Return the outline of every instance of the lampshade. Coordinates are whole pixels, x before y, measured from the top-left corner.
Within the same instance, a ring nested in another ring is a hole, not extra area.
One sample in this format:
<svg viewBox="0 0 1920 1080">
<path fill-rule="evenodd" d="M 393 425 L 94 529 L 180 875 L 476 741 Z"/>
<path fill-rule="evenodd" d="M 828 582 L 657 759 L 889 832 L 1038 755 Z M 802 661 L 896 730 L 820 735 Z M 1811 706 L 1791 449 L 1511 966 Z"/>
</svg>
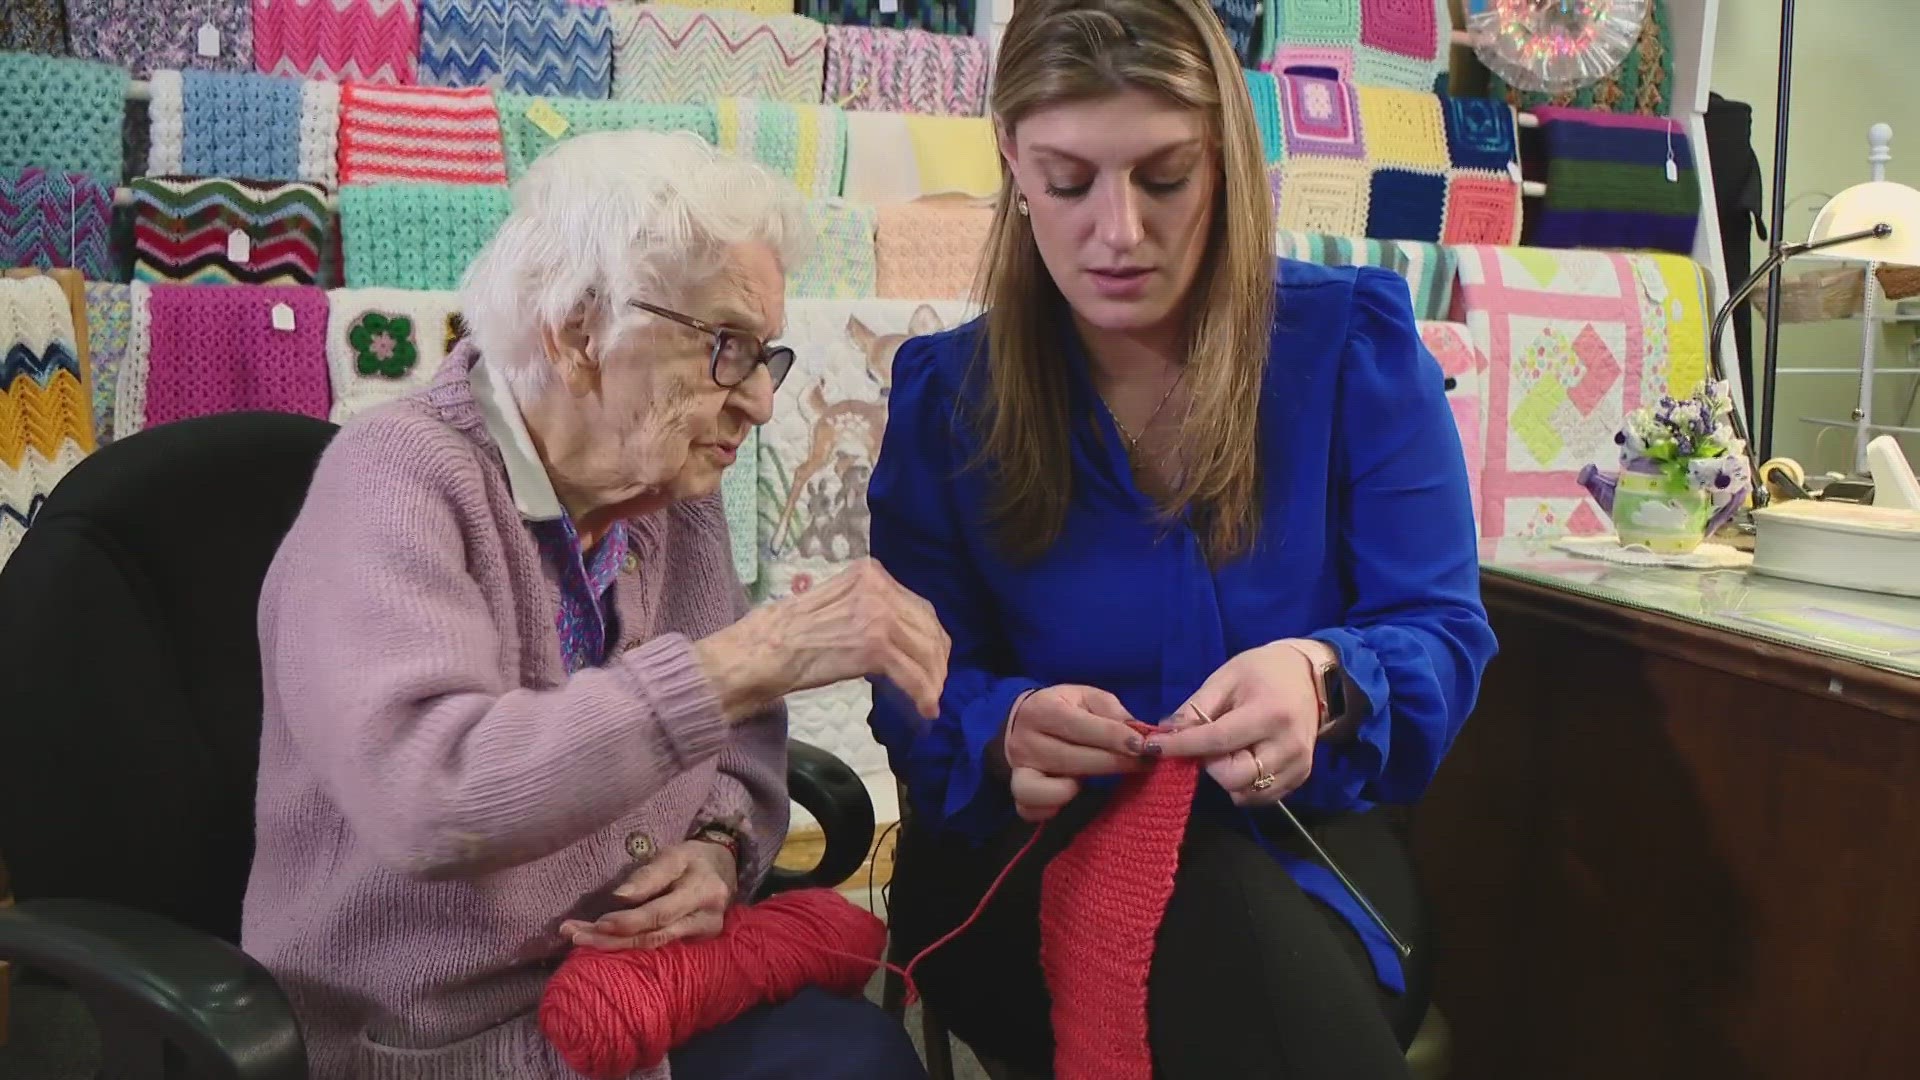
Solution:
<svg viewBox="0 0 1920 1080">
<path fill-rule="evenodd" d="M 1870 237 L 1805 252 L 1805 257 L 1920 266 L 1920 192 L 1899 183 L 1876 181 L 1849 187 L 1830 200 L 1818 215 L 1808 240 L 1815 244 L 1832 237 L 1871 230 L 1882 223 L 1892 227 L 1892 234 L 1883 238 Z"/>
</svg>

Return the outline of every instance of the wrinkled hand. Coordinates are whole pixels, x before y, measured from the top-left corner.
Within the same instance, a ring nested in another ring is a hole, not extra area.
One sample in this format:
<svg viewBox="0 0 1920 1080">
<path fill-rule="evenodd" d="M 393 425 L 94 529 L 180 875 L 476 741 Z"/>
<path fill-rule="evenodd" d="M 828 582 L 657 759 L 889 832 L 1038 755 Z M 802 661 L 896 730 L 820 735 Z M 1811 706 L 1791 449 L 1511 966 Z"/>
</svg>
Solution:
<svg viewBox="0 0 1920 1080">
<path fill-rule="evenodd" d="M 648 864 L 635 870 L 613 893 L 618 899 L 637 905 L 608 913 L 592 923 L 570 920 L 561 924 L 560 932 L 578 946 L 605 950 L 652 949 L 677 940 L 698 941 L 716 937 L 724 926 L 724 916 L 735 895 L 737 870 L 732 853 L 722 845 L 690 839 L 666 850 Z"/>
<path fill-rule="evenodd" d="M 786 694 L 865 676 L 883 677 L 908 696 L 924 718 L 938 717 L 951 643 L 931 605 L 898 583 L 878 562 L 865 558 L 817 588 L 757 608 L 739 622 L 703 640 L 697 645 L 704 666 L 727 700 L 731 689 L 741 688 L 746 696 L 776 700 Z"/>
<path fill-rule="evenodd" d="M 1207 772 L 1240 806 L 1275 804 L 1302 785 L 1311 773 L 1319 722 L 1313 665 L 1299 649 L 1284 643 L 1273 643 L 1238 654 L 1215 672 L 1176 715 L 1176 729 L 1147 737 L 1147 753 L 1204 759 Z M 1262 769 L 1274 778 L 1269 786 L 1255 790 Z"/>
<path fill-rule="evenodd" d="M 1013 711 L 1002 741 L 1002 752 L 1010 773 L 1010 789 L 1020 818 L 1037 823 L 1052 817 L 1080 793 L 1079 777 L 1108 775 L 1133 771 L 1142 767 L 1142 737 L 1131 725 L 1133 718 L 1113 694 L 1086 686 L 1066 685 L 1045 688 L 1027 695 Z"/>
</svg>

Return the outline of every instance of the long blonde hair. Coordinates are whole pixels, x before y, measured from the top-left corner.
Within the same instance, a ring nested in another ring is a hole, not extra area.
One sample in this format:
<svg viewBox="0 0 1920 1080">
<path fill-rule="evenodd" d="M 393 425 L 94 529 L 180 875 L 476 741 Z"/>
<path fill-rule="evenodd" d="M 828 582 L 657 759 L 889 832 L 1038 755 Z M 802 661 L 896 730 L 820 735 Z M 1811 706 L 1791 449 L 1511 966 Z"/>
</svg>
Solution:
<svg viewBox="0 0 1920 1080">
<path fill-rule="evenodd" d="M 1219 563 L 1245 550 L 1259 528 L 1259 406 L 1274 317 L 1273 214 L 1259 135 L 1240 65 L 1224 29 L 1205 0 L 1020 0 L 998 51 L 990 111 L 1009 141 L 1018 122 L 1037 110 L 1140 88 L 1207 115 L 1223 170 L 1208 248 L 1183 306 L 1189 310 L 1186 377 L 1192 401 L 1180 434 L 1186 458 L 1178 485 L 1159 507 L 1170 520 L 1190 510 L 1210 560 Z M 1072 492 L 1067 374 L 1057 348 L 1067 304 L 1043 262 L 1027 220 L 1014 209 L 1017 195 L 1009 167 L 1002 159 L 1002 186 L 976 296 L 987 309 L 986 384 L 979 425 L 984 431 L 980 463 L 990 468 L 995 492 L 992 510 L 1003 547 L 1016 558 L 1034 559 L 1050 548 L 1064 527 Z"/>
</svg>

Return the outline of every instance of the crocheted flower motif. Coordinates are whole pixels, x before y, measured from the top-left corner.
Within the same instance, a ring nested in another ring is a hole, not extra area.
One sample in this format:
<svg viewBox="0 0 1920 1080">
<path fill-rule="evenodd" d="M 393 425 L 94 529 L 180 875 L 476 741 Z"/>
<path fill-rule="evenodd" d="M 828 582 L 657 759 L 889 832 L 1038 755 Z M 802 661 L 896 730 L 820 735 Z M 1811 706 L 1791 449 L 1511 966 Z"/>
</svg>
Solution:
<svg viewBox="0 0 1920 1080">
<path fill-rule="evenodd" d="M 418 350 L 413 340 L 413 322 L 408 316 L 368 311 L 349 330 L 348 342 L 355 351 L 357 369 L 361 375 L 399 379 L 405 376 L 418 361 Z"/>
</svg>

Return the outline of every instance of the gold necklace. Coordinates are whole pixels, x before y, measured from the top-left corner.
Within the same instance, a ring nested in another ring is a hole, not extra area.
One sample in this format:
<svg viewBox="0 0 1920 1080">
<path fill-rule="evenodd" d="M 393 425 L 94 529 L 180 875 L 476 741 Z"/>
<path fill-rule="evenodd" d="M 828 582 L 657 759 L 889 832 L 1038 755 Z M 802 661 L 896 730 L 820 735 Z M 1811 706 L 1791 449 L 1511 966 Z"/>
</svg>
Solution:
<svg viewBox="0 0 1920 1080">
<path fill-rule="evenodd" d="M 1139 435 L 1131 434 L 1113 411 L 1102 394 L 1100 399 L 1115 427 L 1127 442 L 1129 452 L 1136 452 L 1141 439 L 1165 408 L 1171 397 L 1184 378 L 1186 368 L 1182 367 L 1155 409 L 1143 424 Z"/>
</svg>

